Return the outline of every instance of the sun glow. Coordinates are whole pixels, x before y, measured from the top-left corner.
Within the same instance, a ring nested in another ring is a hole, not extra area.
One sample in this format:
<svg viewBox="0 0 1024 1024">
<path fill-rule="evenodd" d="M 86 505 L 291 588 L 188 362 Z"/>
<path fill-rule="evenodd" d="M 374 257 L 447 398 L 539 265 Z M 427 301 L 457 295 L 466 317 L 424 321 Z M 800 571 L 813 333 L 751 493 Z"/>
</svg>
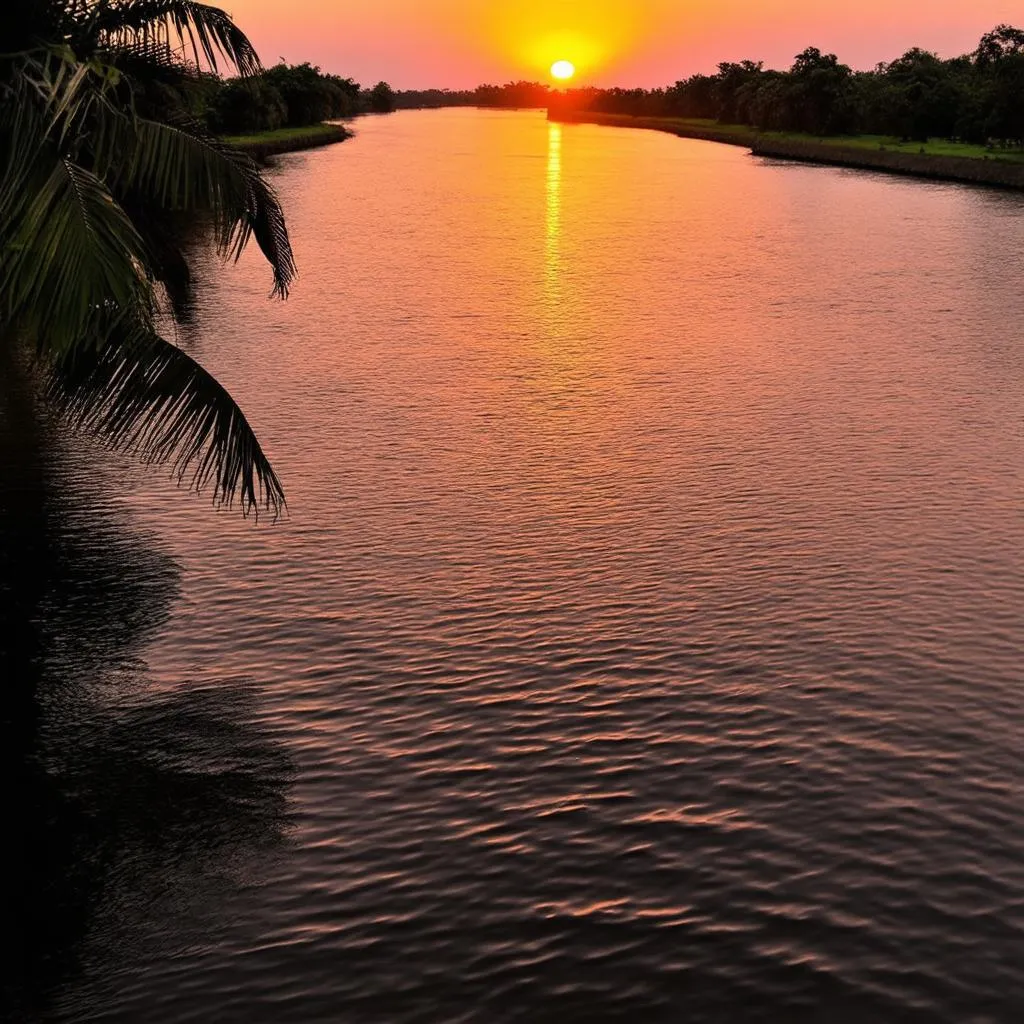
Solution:
<svg viewBox="0 0 1024 1024">
<path fill-rule="evenodd" d="M 576 68 L 572 63 L 566 60 L 557 60 L 551 67 L 551 74 L 556 80 L 566 81 L 570 80 L 576 73 Z"/>
</svg>

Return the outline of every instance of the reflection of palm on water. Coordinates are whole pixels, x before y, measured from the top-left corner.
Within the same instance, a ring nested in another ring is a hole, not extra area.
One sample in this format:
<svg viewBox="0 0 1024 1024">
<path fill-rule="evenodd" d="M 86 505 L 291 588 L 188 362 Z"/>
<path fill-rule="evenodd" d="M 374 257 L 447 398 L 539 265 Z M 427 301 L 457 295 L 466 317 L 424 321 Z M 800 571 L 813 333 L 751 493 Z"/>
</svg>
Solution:
<svg viewBox="0 0 1024 1024">
<path fill-rule="evenodd" d="M 243 686 L 188 687 L 159 700 L 147 699 L 148 674 L 137 653 L 142 643 L 164 624 L 178 592 L 179 570 L 165 554 L 89 501 L 96 481 L 75 481 L 58 459 L 43 460 L 31 439 L 39 435 L 29 402 L 7 389 L 0 418 L 0 545 L 7 561 L 0 603 L 5 627 L 0 655 L 9 692 L 3 725 L 8 778 L 16 795 L 9 824 L 17 835 L 6 914 L 7 928 L 20 939 L 5 962 L 0 1007 L 4 1019 L 40 1019 L 56 997 L 62 1014 L 85 1010 L 97 978 L 114 985 L 136 958 L 177 953 L 170 941 L 183 914 L 214 927 L 237 879 L 258 874 L 268 849 L 280 843 L 285 829 L 289 761 L 253 721 L 252 693 Z"/>
</svg>

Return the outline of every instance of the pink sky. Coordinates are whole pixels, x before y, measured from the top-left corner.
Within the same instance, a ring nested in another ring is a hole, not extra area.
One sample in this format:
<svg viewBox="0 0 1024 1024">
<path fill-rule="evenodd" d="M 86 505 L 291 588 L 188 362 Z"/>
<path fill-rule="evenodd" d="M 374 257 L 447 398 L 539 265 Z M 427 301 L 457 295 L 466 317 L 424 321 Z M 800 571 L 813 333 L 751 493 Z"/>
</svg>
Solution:
<svg viewBox="0 0 1024 1024">
<path fill-rule="evenodd" d="M 770 66 L 787 67 L 796 53 L 811 44 L 835 53 L 854 67 L 867 68 L 918 45 L 950 57 L 973 49 L 982 33 L 1001 22 L 1024 24 L 1022 0 L 860 0 L 851 3 L 816 0 L 447 0 L 220 0 L 254 41 L 265 63 L 310 61 L 369 85 L 382 79 L 399 88 L 435 86 L 457 88 L 521 78 L 543 79 L 552 60 L 565 57 L 580 66 L 579 84 L 661 86 L 698 71 L 711 71 L 720 60 L 763 59 Z"/>
</svg>

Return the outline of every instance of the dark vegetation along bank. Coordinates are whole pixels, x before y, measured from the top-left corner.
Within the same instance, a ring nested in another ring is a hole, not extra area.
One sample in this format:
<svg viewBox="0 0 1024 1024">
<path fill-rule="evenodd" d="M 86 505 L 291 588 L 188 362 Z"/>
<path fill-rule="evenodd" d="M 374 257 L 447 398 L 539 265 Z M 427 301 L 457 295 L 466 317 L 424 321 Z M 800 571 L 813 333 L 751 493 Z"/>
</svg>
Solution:
<svg viewBox="0 0 1024 1024">
<path fill-rule="evenodd" d="M 948 60 L 915 48 L 898 59 L 868 72 L 857 72 L 813 47 L 802 52 L 788 71 L 766 70 L 760 62 L 722 63 L 716 75 L 695 75 L 666 89 L 580 89 L 551 94 L 548 113 L 555 120 L 596 122 L 659 129 L 685 136 L 748 146 L 756 154 L 1020 188 L 1024 188 L 1024 31 L 1003 24 L 985 35 L 973 53 Z"/>
<path fill-rule="evenodd" d="M 761 62 L 722 63 L 716 75 L 695 75 L 666 89 L 574 89 L 553 96 L 553 107 L 635 115 L 705 119 L 767 131 L 803 133 L 815 136 L 868 134 L 923 142 L 935 137 L 1001 148 L 1024 146 L 1024 30 L 1001 25 L 984 36 L 974 53 L 946 60 L 915 47 L 897 60 L 860 73 L 813 47 L 802 52 L 788 71 L 766 70 Z"/>
<path fill-rule="evenodd" d="M 371 113 L 391 113 L 395 108 L 395 96 L 388 83 L 380 82 L 371 89 L 364 89 L 352 79 L 323 73 L 320 68 L 310 64 L 291 65 L 281 63 L 255 75 L 225 79 L 216 75 L 206 75 L 193 95 L 194 113 L 214 132 L 261 161 L 278 154 L 333 144 L 350 137 L 351 133 L 341 125 L 325 123 Z"/>
<path fill-rule="evenodd" d="M 398 91 L 394 95 L 395 109 L 430 109 L 448 107 L 471 107 L 517 109 L 546 109 L 553 93 L 549 86 L 537 82 L 517 81 L 500 86 L 494 85 L 482 85 L 472 90 L 431 89 Z"/>
<path fill-rule="evenodd" d="M 352 79 L 323 73 L 319 68 L 308 63 L 293 65 L 281 63 L 252 76 L 226 79 L 212 75 L 206 76 L 196 97 L 197 111 L 211 130 L 221 135 L 236 136 L 304 128 L 330 120 L 344 119 L 367 113 L 388 113 L 395 109 L 395 96 L 388 83 L 380 82 L 371 89 L 364 89 Z"/>
</svg>

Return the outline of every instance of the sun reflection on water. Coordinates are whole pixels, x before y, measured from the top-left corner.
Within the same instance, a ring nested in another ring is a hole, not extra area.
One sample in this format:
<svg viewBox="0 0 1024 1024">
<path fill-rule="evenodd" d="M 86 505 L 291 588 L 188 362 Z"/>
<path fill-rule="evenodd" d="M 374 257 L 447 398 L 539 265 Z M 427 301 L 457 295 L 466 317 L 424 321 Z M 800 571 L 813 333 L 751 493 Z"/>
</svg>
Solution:
<svg viewBox="0 0 1024 1024">
<path fill-rule="evenodd" d="M 551 303 L 557 303 L 561 297 L 561 249 L 560 245 L 561 227 L 562 171 L 562 125 L 549 122 L 548 129 L 547 170 L 546 177 L 546 225 L 545 248 L 545 298 Z"/>
</svg>

